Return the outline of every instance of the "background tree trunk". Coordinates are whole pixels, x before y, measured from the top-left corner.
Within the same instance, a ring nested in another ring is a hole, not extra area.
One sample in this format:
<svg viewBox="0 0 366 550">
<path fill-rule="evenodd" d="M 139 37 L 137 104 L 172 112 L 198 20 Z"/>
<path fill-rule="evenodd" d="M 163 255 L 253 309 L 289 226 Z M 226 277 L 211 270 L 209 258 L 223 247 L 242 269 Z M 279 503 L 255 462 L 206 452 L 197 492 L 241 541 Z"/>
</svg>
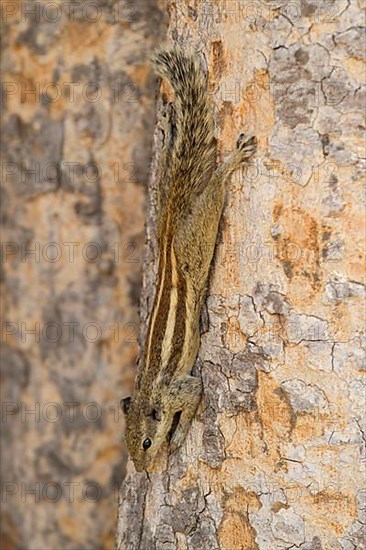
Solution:
<svg viewBox="0 0 366 550">
<path fill-rule="evenodd" d="M 151 476 L 136 474 L 130 462 L 120 497 L 117 548 L 122 549 L 182 549 L 267 550 L 291 548 L 331 550 L 365 548 L 363 533 L 365 505 L 361 485 L 364 438 L 362 423 L 364 405 L 362 328 L 364 323 L 362 271 L 363 205 L 361 180 L 362 75 L 361 2 L 305 0 L 300 2 L 170 1 L 169 39 L 196 50 L 207 63 L 214 101 L 221 156 L 234 147 L 237 133 L 253 128 L 259 140 L 259 153 L 251 168 L 237 173 L 230 181 L 207 303 L 207 316 L 196 367 L 204 382 L 204 398 L 183 448 L 172 456 L 161 455 Z M 154 287 L 150 266 L 156 264 L 154 233 L 154 180 L 152 176 L 150 213 L 148 220 L 142 317 L 145 327 Z M 160 141 L 156 132 L 157 155 Z"/>
<path fill-rule="evenodd" d="M 137 309 L 140 285 L 145 201 L 153 133 L 156 80 L 146 57 L 165 35 L 167 19 L 165 1 L 151 0 L 18 1 L 1 1 L 3 87 L 2 178 L 2 335 L 1 374 L 2 401 L 1 440 L 2 515 L 0 547 L 4 550 L 85 550 L 114 548 L 118 491 L 125 472 L 126 454 L 122 441 L 119 401 L 133 375 L 137 349 L 138 319 Z"/>
</svg>

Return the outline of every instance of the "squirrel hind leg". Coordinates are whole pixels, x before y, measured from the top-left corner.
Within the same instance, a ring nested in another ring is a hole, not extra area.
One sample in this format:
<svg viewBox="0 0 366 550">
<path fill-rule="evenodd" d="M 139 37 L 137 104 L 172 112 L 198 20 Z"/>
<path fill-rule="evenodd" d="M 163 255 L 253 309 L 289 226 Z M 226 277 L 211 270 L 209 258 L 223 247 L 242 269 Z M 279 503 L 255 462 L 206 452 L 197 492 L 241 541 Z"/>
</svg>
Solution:
<svg viewBox="0 0 366 550">
<path fill-rule="evenodd" d="M 238 138 L 237 143 L 237 150 L 241 153 L 243 161 L 252 157 L 255 153 L 257 149 L 257 138 L 254 136 L 249 136 L 243 133 L 241 133 Z"/>
<path fill-rule="evenodd" d="M 226 182 L 227 178 L 231 176 L 232 173 L 253 157 L 257 149 L 257 140 L 255 136 L 249 136 L 241 133 L 237 141 L 237 147 L 224 162 L 220 164 L 213 176 L 213 180 L 217 186 L 219 186 Z"/>
<path fill-rule="evenodd" d="M 257 138 L 254 136 L 241 133 L 237 140 L 237 148 L 222 165 L 222 169 L 226 177 L 230 176 L 233 172 L 239 168 L 253 157 L 257 150 Z"/>
</svg>

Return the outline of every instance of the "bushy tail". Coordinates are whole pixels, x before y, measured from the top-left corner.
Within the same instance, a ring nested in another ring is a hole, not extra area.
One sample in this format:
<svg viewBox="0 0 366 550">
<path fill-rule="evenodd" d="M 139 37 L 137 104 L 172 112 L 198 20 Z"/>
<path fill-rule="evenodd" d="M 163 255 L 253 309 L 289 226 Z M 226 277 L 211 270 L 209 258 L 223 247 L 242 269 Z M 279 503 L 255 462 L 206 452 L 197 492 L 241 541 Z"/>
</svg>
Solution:
<svg viewBox="0 0 366 550">
<path fill-rule="evenodd" d="M 207 184 L 214 168 L 216 157 L 216 144 L 214 134 L 214 125 L 212 108 L 207 88 L 207 78 L 195 55 L 186 53 L 178 47 L 172 47 L 167 49 L 156 51 L 152 58 L 152 63 L 156 73 L 170 84 L 175 94 L 176 126 L 176 137 L 173 145 L 172 160 L 170 167 L 168 195 L 174 199 L 188 203 L 190 199 L 202 191 Z"/>
</svg>

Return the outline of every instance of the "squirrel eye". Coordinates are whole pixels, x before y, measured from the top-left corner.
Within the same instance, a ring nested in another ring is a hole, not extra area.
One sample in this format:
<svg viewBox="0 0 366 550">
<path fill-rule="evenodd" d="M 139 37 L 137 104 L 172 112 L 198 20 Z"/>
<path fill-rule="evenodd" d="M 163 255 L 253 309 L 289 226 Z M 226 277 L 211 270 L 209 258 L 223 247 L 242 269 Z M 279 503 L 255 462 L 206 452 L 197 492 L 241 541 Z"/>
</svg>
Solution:
<svg viewBox="0 0 366 550">
<path fill-rule="evenodd" d="M 152 443 L 150 439 L 148 438 L 146 438 L 143 442 L 142 446 L 145 451 L 150 447 Z"/>
</svg>

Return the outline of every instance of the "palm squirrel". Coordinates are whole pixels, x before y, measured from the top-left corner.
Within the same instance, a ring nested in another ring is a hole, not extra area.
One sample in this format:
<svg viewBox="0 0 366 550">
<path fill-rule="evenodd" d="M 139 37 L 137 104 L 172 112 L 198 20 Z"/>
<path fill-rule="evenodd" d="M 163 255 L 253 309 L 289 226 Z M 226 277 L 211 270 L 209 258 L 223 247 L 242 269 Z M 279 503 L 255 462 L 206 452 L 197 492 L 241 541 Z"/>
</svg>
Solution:
<svg viewBox="0 0 366 550">
<path fill-rule="evenodd" d="M 171 451 L 181 446 L 201 399 L 202 385 L 200 378 L 190 375 L 200 345 L 199 319 L 206 293 L 208 276 L 225 197 L 225 184 L 230 175 L 256 152 L 256 138 L 240 135 L 235 150 L 224 163 L 216 167 L 217 146 L 214 134 L 213 111 L 207 85 L 207 78 L 196 56 L 176 47 L 154 51 L 152 62 L 155 72 L 169 83 L 175 95 L 176 131 L 172 145 L 165 144 L 159 164 L 158 185 L 157 237 L 159 256 L 155 298 L 149 321 L 145 343 L 132 397 L 121 400 L 121 405 L 126 415 L 125 437 L 128 449 L 137 471 L 147 470 L 164 442 L 169 441 Z"/>
</svg>

